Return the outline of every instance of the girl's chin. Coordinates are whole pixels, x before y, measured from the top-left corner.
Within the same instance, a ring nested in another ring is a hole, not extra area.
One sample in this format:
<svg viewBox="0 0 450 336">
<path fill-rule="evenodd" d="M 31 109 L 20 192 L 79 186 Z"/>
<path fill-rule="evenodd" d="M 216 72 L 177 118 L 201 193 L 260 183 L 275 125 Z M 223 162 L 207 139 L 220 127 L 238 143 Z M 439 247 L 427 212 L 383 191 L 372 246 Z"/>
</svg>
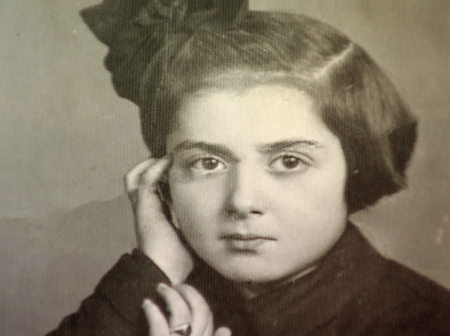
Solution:
<svg viewBox="0 0 450 336">
<path fill-rule="evenodd" d="M 281 286 L 304 276 L 314 271 L 316 267 L 315 265 L 299 271 L 285 275 L 268 274 L 242 273 L 242 272 L 230 274 L 221 274 L 226 278 L 234 283 L 237 288 L 245 297 L 250 299 L 269 291 L 276 287 Z"/>
<path fill-rule="evenodd" d="M 312 272 L 316 268 L 316 264 L 309 264 L 299 269 L 293 270 L 279 269 L 278 271 L 274 266 L 269 269 L 265 267 L 253 267 L 250 265 L 240 265 L 240 267 L 233 267 L 217 268 L 213 266 L 213 268 L 225 278 L 237 284 L 257 286 L 276 286 L 302 277 Z"/>
<path fill-rule="evenodd" d="M 305 273 L 304 270 L 292 272 L 277 272 L 261 270 L 251 270 L 249 266 L 246 269 L 233 271 L 229 269 L 223 271 L 217 270 L 221 275 L 231 281 L 238 283 L 247 284 L 270 285 L 280 283 L 295 277 L 296 279 L 300 274 L 302 275 Z"/>
<path fill-rule="evenodd" d="M 250 266 L 245 267 L 241 267 L 237 268 L 229 267 L 223 269 L 214 267 L 213 268 L 224 277 L 229 280 L 236 283 L 265 283 L 277 281 L 279 279 L 283 278 L 283 276 L 275 273 L 264 270 L 259 270 Z"/>
<path fill-rule="evenodd" d="M 277 262 L 280 258 L 272 257 L 268 258 L 267 255 L 255 253 L 246 255 L 230 255 L 225 252 L 221 251 L 214 255 L 219 257 L 210 256 L 205 255 L 202 259 L 225 278 L 235 283 L 245 283 L 269 285 L 300 277 L 311 271 L 315 262 L 308 262 L 308 261 L 293 263 L 285 263 Z"/>
</svg>

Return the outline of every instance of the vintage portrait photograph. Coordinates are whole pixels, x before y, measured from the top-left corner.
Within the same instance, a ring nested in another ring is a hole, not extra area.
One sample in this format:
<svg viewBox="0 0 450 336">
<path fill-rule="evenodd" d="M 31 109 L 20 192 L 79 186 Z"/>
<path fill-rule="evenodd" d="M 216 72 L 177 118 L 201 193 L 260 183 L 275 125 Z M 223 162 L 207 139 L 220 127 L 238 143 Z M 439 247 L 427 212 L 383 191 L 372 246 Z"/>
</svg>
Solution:
<svg viewBox="0 0 450 336">
<path fill-rule="evenodd" d="M 450 2 L 445 0 L 2 0 L 0 7 L 0 195 L 0 335 L 95 336 L 389 336 L 450 335 Z"/>
</svg>

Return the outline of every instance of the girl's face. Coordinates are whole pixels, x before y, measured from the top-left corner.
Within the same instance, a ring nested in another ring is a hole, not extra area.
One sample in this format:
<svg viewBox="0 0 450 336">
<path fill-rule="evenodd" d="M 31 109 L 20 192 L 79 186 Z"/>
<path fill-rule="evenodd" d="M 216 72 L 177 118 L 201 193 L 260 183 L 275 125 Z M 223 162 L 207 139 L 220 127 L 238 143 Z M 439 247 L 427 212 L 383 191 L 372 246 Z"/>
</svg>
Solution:
<svg viewBox="0 0 450 336">
<path fill-rule="evenodd" d="M 344 195 L 346 176 L 346 163 L 340 141 L 324 124 L 315 112 L 314 102 L 304 93 L 296 89 L 275 85 L 264 85 L 242 91 L 228 90 L 206 90 L 186 98 L 180 109 L 177 122 L 167 141 L 168 152 L 173 154 L 173 165 L 169 172 L 169 181 L 172 198 L 172 209 L 182 232 L 188 242 L 201 258 L 225 277 L 233 281 L 262 283 L 281 279 L 309 268 L 331 249 L 342 234 L 346 225 L 347 211 Z"/>
</svg>

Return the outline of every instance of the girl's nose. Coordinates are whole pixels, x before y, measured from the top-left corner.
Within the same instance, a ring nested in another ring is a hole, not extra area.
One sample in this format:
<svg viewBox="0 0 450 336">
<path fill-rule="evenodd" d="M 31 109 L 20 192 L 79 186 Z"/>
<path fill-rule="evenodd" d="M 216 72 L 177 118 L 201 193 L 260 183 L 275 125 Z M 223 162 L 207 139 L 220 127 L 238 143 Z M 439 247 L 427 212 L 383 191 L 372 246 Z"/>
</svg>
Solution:
<svg viewBox="0 0 450 336">
<path fill-rule="evenodd" d="M 262 216 L 265 212 L 265 206 L 264 206 L 262 189 L 263 185 L 263 181 L 259 167 L 238 167 L 240 166 L 234 168 L 230 174 L 229 183 L 229 191 L 227 209 L 228 213 L 241 218 L 245 218 L 249 216 Z"/>
</svg>

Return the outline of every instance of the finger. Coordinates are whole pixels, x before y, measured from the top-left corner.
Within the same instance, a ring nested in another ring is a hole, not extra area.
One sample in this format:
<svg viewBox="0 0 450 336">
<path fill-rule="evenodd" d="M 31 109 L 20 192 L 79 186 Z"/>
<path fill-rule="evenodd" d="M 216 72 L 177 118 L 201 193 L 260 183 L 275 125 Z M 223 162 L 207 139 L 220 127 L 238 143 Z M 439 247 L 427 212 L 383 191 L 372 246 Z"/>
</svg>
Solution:
<svg viewBox="0 0 450 336">
<path fill-rule="evenodd" d="M 185 301 L 188 305 L 191 313 L 191 326 L 193 331 L 195 335 L 212 335 L 214 327 L 213 324 L 213 316 L 208 304 L 201 294 L 193 287 L 185 284 L 180 285 L 176 286 L 177 291 L 181 294 Z"/>
<path fill-rule="evenodd" d="M 155 191 L 157 184 L 165 170 L 169 167 L 171 160 L 170 156 L 166 156 L 162 158 L 153 162 L 140 176 L 138 183 L 138 188 L 140 192 L 148 192 L 152 193 Z"/>
<path fill-rule="evenodd" d="M 147 321 L 149 325 L 149 336 L 170 336 L 170 333 L 168 323 L 164 315 L 158 306 L 148 299 L 145 299 L 143 303 L 143 307 Z"/>
<path fill-rule="evenodd" d="M 186 302 L 183 297 L 177 290 L 172 287 L 162 283 L 157 286 L 158 292 L 166 302 L 168 310 L 170 314 L 169 323 L 171 329 L 176 328 L 182 325 L 191 324 L 191 312 L 189 306 Z"/>
<path fill-rule="evenodd" d="M 137 189 L 138 187 L 140 176 L 150 167 L 152 163 L 154 163 L 156 159 L 149 159 L 147 160 L 142 162 L 136 166 L 130 171 L 125 175 L 125 184 L 127 192 L 129 192 Z"/>
<path fill-rule="evenodd" d="M 214 336 L 231 336 L 232 334 L 231 330 L 229 328 L 225 327 L 219 327 L 214 334 Z"/>
<path fill-rule="evenodd" d="M 160 213 L 161 207 L 160 200 L 155 191 L 157 183 L 162 174 L 169 164 L 170 161 L 168 157 L 160 159 L 150 159 L 141 163 L 134 168 L 126 175 L 125 180 L 126 187 L 130 201 L 134 211 L 137 211 L 139 205 L 144 201 L 146 202 L 148 208 L 151 208 Z"/>
</svg>

